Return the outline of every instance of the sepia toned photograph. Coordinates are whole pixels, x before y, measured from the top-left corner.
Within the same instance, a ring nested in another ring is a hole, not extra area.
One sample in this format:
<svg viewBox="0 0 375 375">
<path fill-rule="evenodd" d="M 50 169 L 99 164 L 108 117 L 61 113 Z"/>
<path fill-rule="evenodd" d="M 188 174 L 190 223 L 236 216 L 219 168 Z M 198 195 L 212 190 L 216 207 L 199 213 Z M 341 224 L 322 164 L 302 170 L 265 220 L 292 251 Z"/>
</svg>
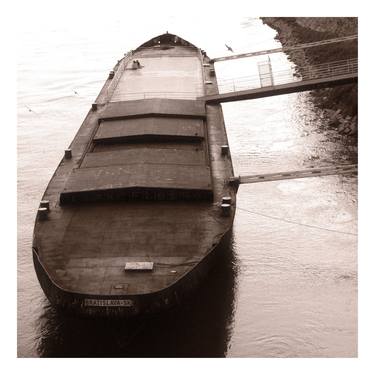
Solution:
<svg viewBox="0 0 375 375">
<path fill-rule="evenodd" d="M 142 4 L 124 2 L 98 7 L 80 3 L 76 8 L 52 1 L 33 17 L 26 16 L 33 3 L 26 4 L 17 40 L 17 358 L 358 358 L 358 16 L 335 16 L 265 17 L 240 9 L 213 14 L 175 8 L 158 12 L 142 10 Z"/>
</svg>

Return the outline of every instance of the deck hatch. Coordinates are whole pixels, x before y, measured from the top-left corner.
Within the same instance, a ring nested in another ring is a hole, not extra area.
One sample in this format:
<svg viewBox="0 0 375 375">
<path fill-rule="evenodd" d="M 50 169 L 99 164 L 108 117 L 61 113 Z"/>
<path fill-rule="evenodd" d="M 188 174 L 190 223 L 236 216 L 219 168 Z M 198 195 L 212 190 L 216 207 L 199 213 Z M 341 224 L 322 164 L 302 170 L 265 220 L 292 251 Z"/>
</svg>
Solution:
<svg viewBox="0 0 375 375">
<path fill-rule="evenodd" d="M 126 118 L 157 116 L 170 117 L 175 117 L 200 118 L 205 119 L 206 115 L 205 102 L 201 100 L 165 99 L 152 98 L 152 99 L 132 100 L 108 103 L 104 111 L 100 116 L 100 120 Z"/>
<path fill-rule="evenodd" d="M 102 121 L 99 126 L 94 138 L 94 143 L 103 142 L 119 142 L 148 141 L 154 139 L 161 141 L 165 140 L 174 141 L 198 141 L 204 138 L 203 120 L 199 119 L 179 118 L 157 117 L 147 117 L 145 118 L 137 118 Z"/>
<path fill-rule="evenodd" d="M 109 200 L 203 200 L 212 199 L 212 189 L 210 167 L 203 165 L 185 165 L 147 164 L 133 164 L 129 165 L 85 168 L 74 169 L 60 195 L 60 204 L 68 203 Z"/>
<path fill-rule="evenodd" d="M 207 163 L 205 154 L 202 147 L 195 147 L 195 144 L 188 144 L 191 149 L 155 148 L 147 148 L 146 146 L 140 145 L 140 147 L 133 149 L 121 149 L 87 153 L 81 165 L 81 168 L 96 167 L 104 167 L 116 165 L 143 164 L 157 164 L 180 165 L 206 165 Z"/>
</svg>

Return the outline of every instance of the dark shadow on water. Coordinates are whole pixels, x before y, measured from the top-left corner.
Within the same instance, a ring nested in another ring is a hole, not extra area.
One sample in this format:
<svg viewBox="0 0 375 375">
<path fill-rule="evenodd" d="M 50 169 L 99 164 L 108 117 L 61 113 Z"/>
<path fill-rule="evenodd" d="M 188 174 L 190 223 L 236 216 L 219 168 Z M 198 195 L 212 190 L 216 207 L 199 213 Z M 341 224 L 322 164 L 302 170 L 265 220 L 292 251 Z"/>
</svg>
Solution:
<svg viewBox="0 0 375 375">
<path fill-rule="evenodd" d="M 113 320 L 86 318 L 65 315 L 47 304 L 38 322 L 39 326 L 38 353 L 41 357 L 225 357 L 227 350 L 227 346 L 231 336 L 232 324 L 235 302 L 236 280 L 236 260 L 233 250 L 233 240 L 231 236 L 223 252 L 217 257 L 214 266 L 200 286 L 183 304 L 160 314 L 128 320 Z"/>
</svg>

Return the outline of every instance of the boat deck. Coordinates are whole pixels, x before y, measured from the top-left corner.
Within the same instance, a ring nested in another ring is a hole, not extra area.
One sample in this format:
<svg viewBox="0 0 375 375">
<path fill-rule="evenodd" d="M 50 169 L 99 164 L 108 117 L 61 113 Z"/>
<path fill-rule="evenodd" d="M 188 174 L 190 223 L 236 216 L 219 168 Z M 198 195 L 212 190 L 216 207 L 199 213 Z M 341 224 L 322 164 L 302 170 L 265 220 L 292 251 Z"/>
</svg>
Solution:
<svg viewBox="0 0 375 375">
<path fill-rule="evenodd" d="M 203 202 L 191 204 L 179 202 L 156 202 L 144 203 L 112 202 L 99 203 L 68 207 L 70 219 L 66 226 L 66 232 L 58 244 L 58 248 L 44 247 L 43 258 L 54 278 L 71 290 L 91 294 L 136 294 L 156 291 L 166 287 L 187 272 L 194 264 L 199 262 L 213 244 L 212 231 L 217 231 L 218 224 L 215 218 L 217 214 L 211 205 Z M 124 272 L 125 263 L 133 261 L 154 261 L 154 270 L 150 272 Z M 218 233 L 225 230 L 224 222 Z M 220 235 L 215 239 L 218 243 Z"/>
<path fill-rule="evenodd" d="M 159 50 L 156 58 L 154 48 L 142 48 L 133 54 L 132 59 L 138 59 L 144 67 L 136 71 L 125 69 L 118 81 L 118 85 L 108 103 L 90 111 L 70 146 L 72 153 L 72 159 L 62 159 L 42 199 L 51 201 L 47 221 L 36 220 L 34 246 L 46 271 L 55 284 L 65 290 L 88 295 L 125 295 L 149 293 L 165 288 L 183 277 L 215 247 L 225 233 L 231 228 L 234 212 L 227 218 L 222 215 L 220 205 L 222 196 L 231 196 L 235 203 L 235 190 L 224 182 L 234 175 L 230 155 L 221 155 L 221 145 L 228 143 L 221 109 L 219 105 L 207 105 L 191 98 L 168 97 L 168 90 L 189 90 L 197 96 L 215 93 L 217 89 L 215 77 L 210 77 L 209 57 L 202 57 L 199 50 L 188 47 Z M 124 272 L 124 265 L 130 261 L 154 261 L 153 272 Z M 141 100 L 123 100 L 131 88 L 154 91 L 155 97 Z M 102 90 L 97 102 L 103 102 L 107 91 Z M 165 91 L 166 97 L 160 98 L 158 91 Z M 171 83 L 167 76 L 168 68 L 172 73 Z M 203 83 L 209 80 L 214 83 L 208 86 Z M 123 195 L 114 193 L 127 191 Z M 166 63 L 172 57 L 173 62 Z"/>
<path fill-rule="evenodd" d="M 199 57 L 194 50 L 188 49 L 185 47 L 175 46 L 173 50 L 169 49 L 163 50 L 159 48 L 158 50 L 147 48 L 138 52 L 135 58 L 140 62 L 141 69 L 131 69 L 131 61 L 127 66 L 110 101 L 119 101 L 137 99 L 142 99 L 150 97 L 163 97 L 181 99 L 196 99 L 196 97 L 203 95 L 204 91 L 203 83 L 201 77 L 196 73 L 201 71 L 201 62 Z"/>
</svg>

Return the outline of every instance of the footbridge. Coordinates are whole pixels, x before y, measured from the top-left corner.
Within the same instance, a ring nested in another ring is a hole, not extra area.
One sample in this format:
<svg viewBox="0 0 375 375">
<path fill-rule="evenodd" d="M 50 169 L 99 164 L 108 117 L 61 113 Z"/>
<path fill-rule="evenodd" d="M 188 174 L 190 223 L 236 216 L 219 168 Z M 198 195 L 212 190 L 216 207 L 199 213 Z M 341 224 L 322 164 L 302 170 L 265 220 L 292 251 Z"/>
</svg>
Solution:
<svg viewBox="0 0 375 375">
<path fill-rule="evenodd" d="M 259 67 L 259 74 L 227 80 L 223 80 L 218 84 L 219 94 L 208 95 L 197 98 L 204 101 L 208 104 L 214 104 L 260 98 L 304 91 L 358 82 L 358 58 L 349 59 L 324 63 L 323 64 L 302 66 L 280 71 L 273 71 L 270 63 L 264 63 Z"/>
</svg>

